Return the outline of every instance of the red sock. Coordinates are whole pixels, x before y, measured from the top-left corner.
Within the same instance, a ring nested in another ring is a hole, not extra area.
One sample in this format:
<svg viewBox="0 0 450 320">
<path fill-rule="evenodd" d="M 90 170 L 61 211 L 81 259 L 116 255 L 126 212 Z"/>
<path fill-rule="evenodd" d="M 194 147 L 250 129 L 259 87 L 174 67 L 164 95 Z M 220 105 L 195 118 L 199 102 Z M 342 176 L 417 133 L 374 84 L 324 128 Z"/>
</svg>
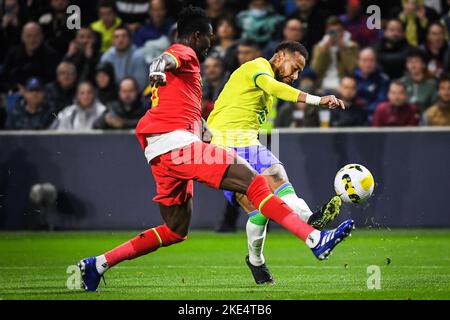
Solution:
<svg viewBox="0 0 450 320">
<path fill-rule="evenodd" d="M 167 246 L 187 239 L 187 237 L 183 237 L 177 234 L 168 228 L 166 224 L 147 230 L 141 233 L 134 238 L 124 243 L 104 254 L 109 268 L 124 260 L 130 260 L 149 253 L 156 250 L 162 246 Z"/>
<path fill-rule="evenodd" d="M 316 229 L 307 224 L 283 201 L 271 192 L 270 188 L 265 178 L 261 175 L 257 175 L 251 183 L 247 191 L 247 196 L 254 207 L 259 209 L 262 214 L 278 223 L 301 239 L 305 241 L 308 235 Z"/>
</svg>

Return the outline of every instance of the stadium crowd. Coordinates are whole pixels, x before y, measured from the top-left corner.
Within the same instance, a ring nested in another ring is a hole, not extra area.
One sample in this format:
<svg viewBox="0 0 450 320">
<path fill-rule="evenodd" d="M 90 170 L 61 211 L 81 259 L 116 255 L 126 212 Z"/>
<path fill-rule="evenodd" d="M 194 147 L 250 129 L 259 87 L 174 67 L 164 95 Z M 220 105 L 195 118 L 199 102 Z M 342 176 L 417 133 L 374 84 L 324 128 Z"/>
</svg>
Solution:
<svg viewBox="0 0 450 320">
<path fill-rule="evenodd" d="M 319 95 L 336 94 L 346 103 L 347 111 L 330 110 L 299 103 L 278 102 L 269 116 L 266 128 L 279 127 L 430 126 L 450 126 L 450 0 L 401 0 L 393 1 L 335 0 L 331 1 L 309 0 L 206 0 L 202 1 L 138 0 L 0 0 L 0 130 L 80 130 L 133 128 L 149 106 L 151 91 L 147 80 L 149 63 L 176 40 L 176 15 L 182 6 L 192 4 L 204 7 L 213 22 L 214 38 L 208 56 L 202 65 L 203 93 L 203 116 L 207 119 L 221 90 L 232 72 L 242 64 L 261 56 L 269 59 L 280 40 L 294 40 L 304 44 L 310 55 L 306 68 L 293 85 L 302 90 Z M 368 29 L 366 7 L 377 4 L 381 10 L 381 29 Z M 81 9 L 81 28 L 72 30 L 66 26 L 69 5 L 78 5 Z"/>
</svg>

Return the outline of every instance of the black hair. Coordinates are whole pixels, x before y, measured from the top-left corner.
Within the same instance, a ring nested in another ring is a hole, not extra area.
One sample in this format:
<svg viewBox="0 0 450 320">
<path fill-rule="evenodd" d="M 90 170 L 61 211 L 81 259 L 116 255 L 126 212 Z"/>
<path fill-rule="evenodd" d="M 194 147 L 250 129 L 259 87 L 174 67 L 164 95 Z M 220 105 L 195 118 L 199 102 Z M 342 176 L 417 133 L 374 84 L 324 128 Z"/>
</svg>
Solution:
<svg viewBox="0 0 450 320">
<path fill-rule="evenodd" d="M 348 75 L 344 75 L 340 80 L 341 84 L 343 80 L 346 79 L 350 79 L 354 81 L 356 86 L 358 82 L 356 78 L 356 77 L 350 74 L 346 74 Z"/>
<path fill-rule="evenodd" d="M 393 18 L 389 19 L 386 23 L 385 29 L 386 27 L 387 29 L 388 24 L 392 22 L 396 22 L 400 24 L 402 28 L 403 31 L 405 31 L 405 27 L 402 21 L 398 18 Z"/>
<path fill-rule="evenodd" d="M 104 7 L 110 8 L 116 13 L 117 13 L 117 9 L 115 3 L 115 1 L 109 0 L 99 0 L 97 7 L 98 9 Z"/>
<path fill-rule="evenodd" d="M 205 35 L 209 30 L 210 26 L 210 18 L 207 16 L 206 11 L 199 7 L 195 7 L 191 5 L 182 9 L 178 17 L 177 25 L 178 37 L 189 35 L 197 31 Z"/>
<path fill-rule="evenodd" d="M 444 82 L 450 82 L 450 75 L 449 73 L 446 73 L 442 74 L 439 78 L 439 85 Z"/>
<path fill-rule="evenodd" d="M 132 33 L 130 29 L 123 25 L 118 26 L 116 29 L 115 29 L 113 33 L 117 31 L 118 30 L 124 30 L 126 31 L 129 38 L 132 39 L 133 37 Z"/>
<path fill-rule="evenodd" d="M 306 59 L 304 60 L 308 60 L 309 56 L 308 52 L 304 46 L 300 43 L 296 41 L 284 41 L 280 43 L 279 43 L 275 50 L 275 52 L 280 52 L 278 51 L 286 50 L 292 53 L 297 52 L 298 52 Z"/>
<path fill-rule="evenodd" d="M 424 64 L 425 62 L 426 64 L 427 60 L 426 57 L 423 51 L 417 48 L 412 48 L 408 50 L 406 57 L 406 59 L 415 58 L 420 58 Z"/>
</svg>

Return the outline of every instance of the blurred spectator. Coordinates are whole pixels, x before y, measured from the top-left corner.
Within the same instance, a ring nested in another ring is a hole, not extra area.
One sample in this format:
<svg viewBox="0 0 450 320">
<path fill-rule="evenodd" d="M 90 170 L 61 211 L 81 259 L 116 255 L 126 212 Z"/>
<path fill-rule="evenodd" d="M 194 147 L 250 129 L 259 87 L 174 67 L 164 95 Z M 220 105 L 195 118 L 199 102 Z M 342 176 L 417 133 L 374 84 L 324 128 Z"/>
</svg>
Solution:
<svg viewBox="0 0 450 320">
<path fill-rule="evenodd" d="M 296 17 L 302 21 L 305 32 L 304 38 L 302 44 L 304 44 L 308 51 L 311 53 L 313 46 L 321 40 L 324 34 L 325 30 L 325 25 L 328 15 L 327 11 L 320 7 L 317 0 L 296 0 L 297 10 L 290 16 L 288 18 Z"/>
<path fill-rule="evenodd" d="M 10 48 L 14 46 L 20 42 L 20 37 L 22 25 L 22 22 L 20 18 L 20 13 L 21 9 L 20 5 L 19 0 L 5 0 L 0 6 L 0 15 L 1 19 L 0 32 L 0 42 L 4 48 Z M 0 65 L 1 65 L 5 57 L 7 50 L 0 50 Z"/>
<path fill-rule="evenodd" d="M 51 83 L 46 86 L 47 100 L 50 108 L 55 114 L 59 113 L 62 109 L 72 104 L 74 99 L 76 89 L 77 81 L 77 73 L 75 65 L 72 63 L 67 61 L 63 61 L 58 65 L 56 73 L 56 81 Z"/>
<path fill-rule="evenodd" d="M 431 24 L 430 23 L 427 33 L 426 41 L 419 47 L 425 53 L 425 57 L 428 62 L 427 67 L 429 74 L 436 78 L 439 78 L 443 72 L 449 71 L 450 67 L 450 49 L 449 43 L 446 38 L 445 28 L 440 22 L 435 22 Z"/>
<path fill-rule="evenodd" d="M 388 101 L 380 103 L 375 110 L 373 121 L 373 126 L 377 127 L 396 126 L 417 126 L 420 119 L 420 111 L 416 106 L 407 102 L 407 93 L 405 84 L 399 80 L 395 80 L 391 82 L 388 93 Z"/>
<path fill-rule="evenodd" d="M 424 0 L 402 0 L 403 9 L 399 16 L 399 20 L 404 24 L 405 28 L 405 35 L 406 39 L 410 45 L 415 47 L 424 42 L 427 28 L 429 23 L 437 19 L 438 18 L 437 14 L 433 9 L 429 8 L 424 5 Z"/>
<path fill-rule="evenodd" d="M 450 76 L 447 74 L 442 76 L 439 82 L 438 95 L 438 99 L 437 103 L 427 109 L 425 113 L 425 123 L 430 126 L 450 126 Z"/>
<path fill-rule="evenodd" d="M 291 127 L 295 128 L 302 127 L 319 127 L 319 107 L 299 102 L 295 103 L 285 102 L 278 107 L 278 113 L 274 123 L 274 127 Z M 310 94 L 315 94 L 315 79 L 312 74 L 309 75 L 305 74 L 301 74 L 300 80 L 299 89 Z"/>
<path fill-rule="evenodd" d="M 162 37 L 166 37 L 168 42 L 169 32 L 173 24 L 175 23 L 174 20 L 167 16 L 167 11 L 166 4 L 165 0 L 151 0 L 150 3 L 148 13 L 148 18 L 145 24 L 138 29 L 134 34 L 133 42 L 136 46 L 141 47 L 149 40 L 156 40 Z"/>
<path fill-rule="evenodd" d="M 262 50 L 258 43 L 249 39 L 245 39 L 241 41 L 240 40 L 237 51 L 237 57 L 239 65 L 239 66 L 245 63 L 255 59 L 262 56 Z"/>
<path fill-rule="evenodd" d="M 100 52 L 103 53 L 109 49 L 111 45 L 113 33 L 115 29 L 119 27 L 122 23 L 122 18 L 118 17 L 115 5 L 112 0 L 100 0 L 98 4 L 98 14 L 99 20 L 95 21 L 90 25 L 91 29 L 100 34 L 101 39 L 101 43 Z"/>
<path fill-rule="evenodd" d="M 383 37 L 373 45 L 377 55 L 378 62 L 382 67 L 384 72 L 388 75 L 390 79 L 397 79 L 403 76 L 405 65 L 406 56 L 410 46 L 407 42 L 404 36 L 404 31 L 402 23 L 396 19 L 392 19 L 387 22 Z"/>
<path fill-rule="evenodd" d="M 314 46 L 311 67 L 316 74 L 320 85 L 324 93 L 331 92 L 336 92 L 339 86 L 340 79 L 345 75 L 350 75 L 356 65 L 358 54 L 358 45 L 351 40 L 351 34 L 347 31 L 345 31 L 341 21 L 337 17 L 333 16 L 327 20 L 326 29 L 326 34 L 318 44 Z"/>
<path fill-rule="evenodd" d="M 119 85 L 119 100 L 111 103 L 107 106 L 108 110 L 99 117 L 94 124 L 94 129 L 131 129 L 135 128 L 139 120 L 146 112 L 140 99 L 137 82 L 132 78 L 123 78 Z"/>
<path fill-rule="evenodd" d="M 149 0 L 115 0 L 117 10 L 118 14 L 122 19 L 124 24 L 126 24 L 127 28 L 134 32 L 141 26 L 141 22 L 145 20 L 150 7 Z"/>
<path fill-rule="evenodd" d="M 84 131 L 93 129 L 94 122 L 106 111 L 106 107 L 96 99 L 94 87 L 88 82 L 81 82 L 78 86 L 76 96 L 75 103 L 67 107 L 60 112 L 55 120 L 51 125 L 51 129 L 60 130 L 60 131 L 67 130 Z"/>
<path fill-rule="evenodd" d="M 273 40 L 268 43 L 263 50 L 264 56 L 266 59 L 270 59 L 274 55 L 276 46 L 282 41 L 293 41 L 302 42 L 304 35 L 305 31 L 302 25 L 302 21 L 297 18 L 291 18 L 286 21 L 283 28 L 283 37 L 281 41 L 277 40 Z"/>
<path fill-rule="evenodd" d="M 436 102 L 437 98 L 437 94 L 436 81 L 428 75 L 425 58 L 423 52 L 418 49 L 413 49 L 407 54 L 406 62 L 407 74 L 401 79 L 405 84 L 407 89 L 408 101 L 409 103 L 417 105 L 422 113 L 430 106 Z"/>
<path fill-rule="evenodd" d="M 214 103 L 222 90 L 228 78 L 225 74 L 223 63 L 219 56 L 215 55 L 209 55 L 204 62 L 204 73 L 202 77 L 203 81 L 203 85 L 202 87 L 203 91 L 202 98 L 202 118 L 207 119 L 214 106 Z"/>
<path fill-rule="evenodd" d="M 346 30 L 350 32 L 352 36 L 352 40 L 356 42 L 360 47 L 364 47 L 374 42 L 378 37 L 379 32 L 375 29 L 371 29 L 367 28 L 367 17 L 362 12 L 361 4 L 361 0 L 347 0 L 346 10 L 346 14 L 342 15 L 339 17 L 344 26 Z"/>
<path fill-rule="evenodd" d="M 248 10 L 239 12 L 236 18 L 238 27 L 243 30 L 242 37 L 256 41 L 258 44 L 262 46 L 268 43 L 274 36 L 284 20 L 283 16 L 276 13 L 270 5 L 267 0 L 250 0 Z"/>
<path fill-rule="evenodd" d="M 70 3 L 70 0 L 50 0 L 50 10 L 39 17 L 38 21 L 42 28 L 46 42 L 55 49 L 60 60 L 63 57 L 67 50 L 70 42 L 73 38 L 75 34 L 74 30 L 68 28 L 66 24 L 67 20 L 67 15 L 66 10 Z"/>
<path fill-rule="evenodd" d="M 341 79 L 338 96 L 344 102 L 346 109 L 344 110 L 337 109 L 331 110 L 330 125 L 333 127 L 344 127 L 365 126 L 368 124 L 367 117 L 367 112 L 364 108 L 363 101 L 357 97 L 357 82 L 355 78 L 349 76 L 345 76 Z"/>
<path fill-rule="evenodd" d="M 225 6 L 225 0 L 206 0 L 205 3 L 205 9 L 208 16 L 211 20 L 211 24 L 213 28 L 214 33 L 216 34 L 219 21 L 224 17 L 228 17 L 233 18 L 233 16 L 232 12 L 228 10 Z"/>
<path fill-rule="evenodd" d="M 4 67 L 2 71 L 3 76 L 2 79 L 7 88 L 12 89 L 18 84 L 24 84 L 26 80 L 32 77 L 39 77 L 45 83 L 52 81 L 55 76 L 55 71 L 58 60 L 57 55 L 54 49 L 44 43 L 43 33 L 40 25 L 35 22 L 29 22 L 23 26 L 21 37 L 22 43 L 10 48 L 4 62 Z"/>
<path fill-rule="evenodd" d="M 389 77 L 377 67 L 377 60 L 375 51 L 372 48 L 368 47 L 360 51 L 358 59 L 358 67 L 354 70 L 353 75 L 357 82 L 357 96 L 362 99 L 362 100 L 370 118 L 379 103 L 387 99 L 387 92 L 389 84 Z"/>
<path fill-rule="evenodd" d="M 237 27 L 232 17 L 223 17 L 217 22 L 216 39 L 216 44 L 210 49 L 209 56 L 214 54 L 219 55 L 224 60 L 225 56 L 231 52 L 231 54 L 236 54 L 237 44 L 236 40 L 235 40 L 238 33 Z"/>
<path fill-rule="evenodd" d="M 134 35 L 134 43 L 140 48 L 140 54 L 145 58 L 145 63 L 149 65 L 151 61 L 163 53 L 171 44 L 170 33 L 174 25 L 174 21 L 172 19 L 167 17 L 167 9 L 164 0 L 153 0 L 150 2 L 149 19 L 146 24 L 137 30 Z"/>
<path fill-rule="evenodd" d="M 95 76 L 95 86 L 97 90 L 97 96 L 99 100 L 102 104 L 107 105 L 116 100 L 117 100 L 117 91 L 118 91 L 115 79 L 114 69 L 112 65 L 108 62 L 100 63 L 96 66 Z"/>
<path fill-rule="evenodd" d="M 239 65 L 237 54 L 238 49 L 240 42 L 236 40 L 238 30 L 233 18 L 226 17 L 219 19 L 217 26 L 216 44 L 211 48 L 210 55 L 219 55 L 224 62 L 224 66 L 227 73 L 230 73 L 236 69 Z M 259 48 L 259 47 L 256 43 L 249 40 L 243 40 L 245 41 L 249 41 L 253 44 Z"/>
<path fill-rule="evenodd" d="M 141 52 L 136 50 L 136 48 L 132 43 L 132 36 L 130 31 L 124 27 L 117 27 L 113 34 L 113 46 L 108 51 L 103 54 L 100 61 L 103 62 L 109 62 L 113 65 L 116 83 L 117 83 L 124 78 L 130 76 L 135 78 L 139 85 L 140 90 L 143 90 L 147 81 L 147 70 L 144 58 Z"/>
<path fill-rule="evenodd" d="M 34 77 L 28 80 L 23 91 L 23 98 L 19 99 L 14 107 L 7 116 L 5 128 L 11 130 L 40 130 L 45 129 L 50 125 L 52 118 L 50 110 L 45 101 L 45 93 L 43 85 L 39 79 Z"/>
<path fill-rule="evenodd" d="M 94 75 L 95 67 L 99 59 L 99 49 L 96 42 L 96 38 L 94 33 L 89 27 L 83 27 L 77 31 L 75 38 L 71 41 L 67 52 L 64 59 L 73 63 L 76 67 L 79 73 L 78 80 L 81 81 L 92 80 Z"/>
</svg>

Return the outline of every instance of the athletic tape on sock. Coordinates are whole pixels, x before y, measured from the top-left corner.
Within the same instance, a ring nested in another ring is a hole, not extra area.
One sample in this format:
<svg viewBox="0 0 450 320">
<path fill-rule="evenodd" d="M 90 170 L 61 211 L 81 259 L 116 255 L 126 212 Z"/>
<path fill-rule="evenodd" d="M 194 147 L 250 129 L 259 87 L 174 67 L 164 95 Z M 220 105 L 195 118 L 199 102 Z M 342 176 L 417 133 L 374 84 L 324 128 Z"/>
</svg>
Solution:
<svg viewBox="0 0 450 320">
<path fill-rule="evenodd" d="M 295 191 L 291 183 L 287 182 L 276 189 L 274 192 L 277 196 L 281 198 L 282 197 L 288 194 L 295 194 Z"/>
</svg>

